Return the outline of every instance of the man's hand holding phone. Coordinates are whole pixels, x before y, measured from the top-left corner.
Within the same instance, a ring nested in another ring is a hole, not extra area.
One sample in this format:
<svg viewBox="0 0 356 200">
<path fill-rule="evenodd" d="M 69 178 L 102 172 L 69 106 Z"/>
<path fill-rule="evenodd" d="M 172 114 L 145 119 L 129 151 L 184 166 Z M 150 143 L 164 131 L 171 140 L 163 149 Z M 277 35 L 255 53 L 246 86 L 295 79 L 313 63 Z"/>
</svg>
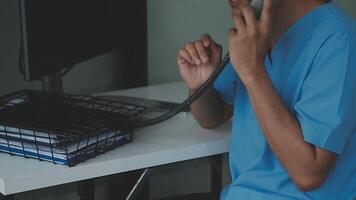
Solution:
<svg viewBox="0 0 356 200">
<path fill-rule="evenodd" d="M 190 42 L 184 45 L 179 51 L 177 56 L 177 60 L 179 67 L 180 72 L 183 79 L 187 85 L 189 89 L 194 91 L 198 88 L 207 80 L 217 67 L 221 60 L 222 55 L 222 49 L 221 45 L 217 44 L 208 34 L 204 34 L 201 39 L 194 42 Z"/>
<path fill-rule="evenodd" d="M 273 0 L 264 0 L 263 9 L 260 20 L 257 20 L 253 8 L 248 4 L 241 5 L 237 8 L 233 8 L 232 12 L 235 25 L 235 27 L 229 30 L 229 46 L 230 58 L 235 70 L 239 75 L 242 81 L 246 84 L 251 81 L 256 80 L 259 73 L 264 72 L 264 63 L 265 57 L 271 46 L 271 41 L 272 14 Z"/>
</svg>

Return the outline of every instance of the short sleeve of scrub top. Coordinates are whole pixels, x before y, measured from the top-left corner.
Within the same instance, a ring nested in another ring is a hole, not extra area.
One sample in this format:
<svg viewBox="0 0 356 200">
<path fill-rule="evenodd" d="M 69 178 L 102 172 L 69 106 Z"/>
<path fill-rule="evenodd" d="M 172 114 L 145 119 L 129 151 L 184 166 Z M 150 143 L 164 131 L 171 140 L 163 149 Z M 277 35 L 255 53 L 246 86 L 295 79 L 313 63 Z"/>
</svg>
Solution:
<svg viewBox="0 0 356 200">
<path fill-rule="evenodd" d="M 308 73 L 304 81 L 301 92 L 301 97 L 296 103 L 294 107 L 298 119 L 304 136 L 304 140 L 321 148 L 326 149 L 335 153 L 341 153 L 354 130 L 353 129 L 356 122 L 356 110 L 350 109 L 355 107 L 356 101 L 355 97 L 356 87 L 356 77 L 354 62 L 352 61 L 356 56 L 351 54 L 349 40 L 345 34 L 341 33 L 336 33 L 327 40 L 320 49 L 315 58 L 313 66 Z"/>
<path fill-rule="evenodd" d="M 215 90 L 217 90 L 225 103 L 226 103 L 233 106 L 234 105 L 236 92 L 237 86 L 239 79 L 230 62 L 225 68 L 215 81 L 213 86 Z"/>
</svg>

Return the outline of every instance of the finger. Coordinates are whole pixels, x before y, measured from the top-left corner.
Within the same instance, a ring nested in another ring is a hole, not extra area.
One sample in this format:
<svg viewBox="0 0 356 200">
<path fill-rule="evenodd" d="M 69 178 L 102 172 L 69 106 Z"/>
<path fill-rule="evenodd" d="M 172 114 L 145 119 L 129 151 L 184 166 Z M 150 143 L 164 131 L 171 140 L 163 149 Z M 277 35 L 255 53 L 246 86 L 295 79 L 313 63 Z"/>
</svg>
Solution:
<svg viewBox="0 0 356 200">
<path fill-rule="evenodd" d="M 201 40 L 203 44 L 204 47 L 206 48 L 210 46 L 211 45 L 212 39 L 210 35 L 208 34 L 203 34 L 201 38 Z"/>
<path fill-rule="evenodd" d="M 189 62 L 181 56 L 177 56 L 177 60 L 179 65 L 191 64 L 189 63 L 191 62 Z"/>
<path fill-rule="evenodd" d="M 201 65 L 201 61 L 200 61 L 198 53 L 195 47 L 194 43 L 190 42 L 191 43 L 187 43 L 185 47 L 185 48 L 194 61 L 195 64 L 197 65 Z"/>
<path fill-rule="evenodd" d="M 218 44 L 213 40 L 211 40 L 211 45 L 210 46 L 212 51 L 219 49 L 219 47 L 220 47 L 222 46 Z"/>
<path fill-rule="evenodd" d="M 273 0 L 264 0 L 263 9 L 261 17 L 261 20 L 260 20 L 262 24 L 263 25 L 267 27 L 269 27 L 271 23 L 272 18 L 273 6 Z"/>
<path fill-rule="evenodd" d="M 238 29 L 239 30 L 244 30 L 246 27 L 246 25 L 243 18 L 241 14 L 237 14 L 233 16 L 234 21 L 235 25 Z"/>
<path fill-rule="evenodd" d="M 241 15 L 241 11 L 240 7 L 235 7 L 237 8 L 234 8 L 230 11 L 232 11 L 232 17 L 234 17 L 236 15 Z"/>
<path fill-rule="evenodd" d="M 195 47 L 198 53 L 198 55 L 203 64 L 205 64 L 209 62 L 209 58 L 206 50 L 204 47 L 202 42 L 201 41 L 197 41 L 196 43 L 195 41 Z"/>
<path fill-rule="evenodd" d="M 217 58 L 220 58 L 222 53 L 222 46 L 218 44 L 216 44 L 214 40 L 212 40 L 211 51 L 211 60 L 213 60 Z"/>
<path fill-rule="evenodd" d="M 184 64 L 189 63 L 193 65 L 195 64 L 194 60 L 193 59 L 190 55 L 185 48 L 181 48 L 179 51 L 177 59 L 178 59 L 179 64 Z"/>
<path fill-rule="evenodd" d="M 247 29 L 255 28 L 256 26 L 256 22 L 257 22 L 256 18 L 255 13 L 251 6 L 242 6 L 241 10 L 242 12 L 243 17 L 246 24 Z"/>
</svg>

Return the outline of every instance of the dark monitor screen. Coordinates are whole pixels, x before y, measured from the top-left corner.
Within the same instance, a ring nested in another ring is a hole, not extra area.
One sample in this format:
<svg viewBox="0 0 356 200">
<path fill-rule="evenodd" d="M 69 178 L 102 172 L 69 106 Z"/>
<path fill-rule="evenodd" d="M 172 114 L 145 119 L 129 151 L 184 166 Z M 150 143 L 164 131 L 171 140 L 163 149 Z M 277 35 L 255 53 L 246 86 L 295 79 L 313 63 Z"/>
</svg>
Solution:
<svg viewBox="0 0 356 200">
<path fill-rule="evenodd" d="M 88 59 L 112 50 L 118 47 L 120 35 L 120 28 L 118 25 L 118 12 L 116 9 L 118 0 L 20 0 L 20 7 L 22 27 L 22 34 L 23 50 L 25 69 L 25 76 L 26 80 L 33 80 L 38 79 L 52 72 L 67 68 Z"/>
</svg>

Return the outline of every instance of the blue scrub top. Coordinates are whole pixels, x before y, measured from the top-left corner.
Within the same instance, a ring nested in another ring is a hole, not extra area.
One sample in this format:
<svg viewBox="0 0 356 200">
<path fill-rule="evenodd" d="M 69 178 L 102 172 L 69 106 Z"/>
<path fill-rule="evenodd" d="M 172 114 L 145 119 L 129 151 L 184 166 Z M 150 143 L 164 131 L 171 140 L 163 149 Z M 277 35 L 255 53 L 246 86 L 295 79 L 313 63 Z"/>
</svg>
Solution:
<svg viewBox="0 0 356 200">
<path fill-rule="evenodd" d="M 233 124 L 229 158 L 232 182 L 221 194 L 221 200 L 266 200 L 293 199 L 308 200 L 312 199 L 321 200 L 354 200 L 356 196 L 356 34 L 355 21 L 333 3 L 329 2 L 312 10 L 290 26 L 265 60 L 265 66 L 274 85 L 276 90 L 285 104 L 295 116 L 299 120 L 305 141 L 319 147 L 338 154 L 338 159 L 326 180 L 320 188 L 309 192 L 303 192 L 298 189 L 278 160 L 268 144 L 260 128 L 246 89 L 231 65 L 227 66 L 214 84 L 214 88 L 219 92 L 226 103 L 234 106 Z"/>
</svg>

